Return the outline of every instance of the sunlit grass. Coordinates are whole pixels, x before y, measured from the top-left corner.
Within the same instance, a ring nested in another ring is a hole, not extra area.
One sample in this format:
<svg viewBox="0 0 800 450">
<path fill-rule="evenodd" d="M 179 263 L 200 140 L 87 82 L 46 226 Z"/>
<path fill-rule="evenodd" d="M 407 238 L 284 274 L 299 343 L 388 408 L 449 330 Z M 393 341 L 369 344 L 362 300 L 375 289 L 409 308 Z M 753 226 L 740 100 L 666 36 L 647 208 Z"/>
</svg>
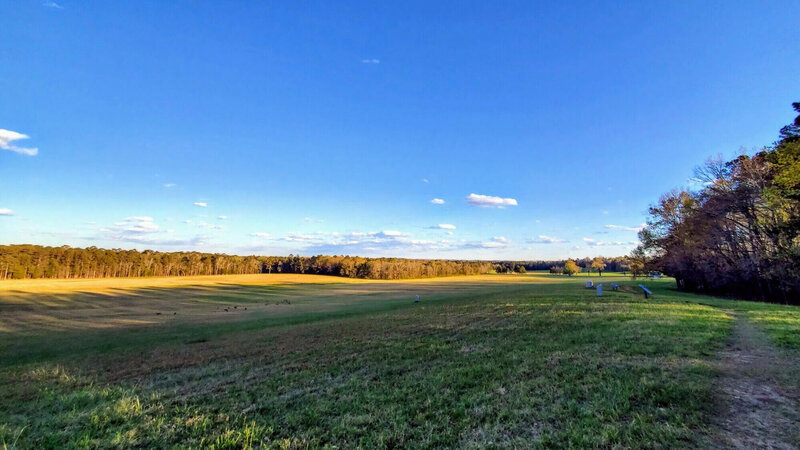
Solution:
<svg viewBox="0 0 800 450">
<path fill-rule="evenodd" d="M 582 286 L 585 279 L 534 274 L 419 283 L 393 282 L 359 284 L 359 290 L 338 291 L 331 285 L 271 287 L 269 292 L 294 299 L 283 316 L 260 315 L 213 323 L 181 322 L 150 326 L 11 334 L 16 343 L 0 346 L 0 443 L 24 448 L 185 446 L 222 448 L 407 447 L 680 447 L 698 445 L 705 431 L 713 371 L 711 361 L 725 342 L 734 321 L 728 311 L 738 303 L 687 295 L 672 290 L 670 280 L 646 281 L 656 294 L 650 301 L 629 292 L 608 291 L 601 298 Z M 213 304 L 217 294 L 233 305 L 255 304 L 246 297 L 262 295 L 257 286 L 240 285 L 227 289 L 209 289 L 203 301 Z M 796 316 L 777 315 L 774 323 L 797 328 Z M 146 298 L 184 292 L 171 289 L 146 291 Z M 422 303 L 414 305 L 410 293 L 425 288 Z M 630 279 L 602 277 L 630 284 Z M 779 306 L 774 311 L 797 311 Z"/>
</svg>

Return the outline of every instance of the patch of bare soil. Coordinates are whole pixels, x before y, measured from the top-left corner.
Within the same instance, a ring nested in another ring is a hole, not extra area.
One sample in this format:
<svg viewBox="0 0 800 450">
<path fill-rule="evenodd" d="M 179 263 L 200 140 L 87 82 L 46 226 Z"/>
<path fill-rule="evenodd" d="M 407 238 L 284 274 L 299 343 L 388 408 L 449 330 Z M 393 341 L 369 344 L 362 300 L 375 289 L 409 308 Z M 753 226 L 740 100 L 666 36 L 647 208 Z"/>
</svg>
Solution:
<svg viewBox="0 0 800 450">
<path fill-rule="evenodd" d="M 749 449 L 754 448 L 793 449 L 800 448 L 800 362 L 794 356 L 776 348 L 765 334 L 743 317 L 737 317 L 730 343 L 720 356 L 716 364 L 721 374 L 713 389 L 715 411 L 712 420 L 712 435 L 709 445 L 713 448 L 728 448 Z"/>
</svg>

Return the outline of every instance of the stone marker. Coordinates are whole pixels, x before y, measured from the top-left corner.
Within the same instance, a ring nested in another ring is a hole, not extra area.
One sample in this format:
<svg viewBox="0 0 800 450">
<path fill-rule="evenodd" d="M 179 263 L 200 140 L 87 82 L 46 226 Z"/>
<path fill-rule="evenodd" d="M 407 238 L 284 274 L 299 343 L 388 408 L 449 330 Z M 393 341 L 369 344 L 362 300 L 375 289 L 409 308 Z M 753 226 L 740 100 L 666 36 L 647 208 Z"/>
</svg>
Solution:
<svg viewBox="0 0 800 450">
<path fill-rule="evenodd" d="M 414 302 L 417 303 L 420 301 L 419 295 L 415 295 Z"/>
<path fill-rule="evenodd" d="M 592 288 L 593 286 L 593 282 L 590 280 L 586 282 L 586 286 L 587 290 L 588 288 Z"/>
<path fill-rule="evenodd" d="M 602 284 L 598 284 L 596 288 L 597 296 L 600 297 L 602 296 Z"/>
</svg>

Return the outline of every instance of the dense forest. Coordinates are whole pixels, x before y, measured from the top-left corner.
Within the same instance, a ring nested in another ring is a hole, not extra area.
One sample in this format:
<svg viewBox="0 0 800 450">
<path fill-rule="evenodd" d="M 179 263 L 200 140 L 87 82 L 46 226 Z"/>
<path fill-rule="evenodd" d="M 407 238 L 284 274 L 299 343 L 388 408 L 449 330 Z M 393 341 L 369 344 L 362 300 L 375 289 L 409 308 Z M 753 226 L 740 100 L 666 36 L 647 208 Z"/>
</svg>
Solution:
<svg viewBox="0 0 800 450">
<path fill-rule="evenodd" d="M 480 274 L 494 270 L 493 263 L 478 261 L 422 260 L 394 258 L 368 258 L 344 256 L 320 256 L 304 257 L 292 255 L 284 257 L 242 256 L 193 252 L 165 252 L 91 248 L 49 247 L 34 245 L 0 245 L 0 279 L 45 278 L 87 278 L 208 275 L 269 273 L 297 273 L 331 275 L 355 278 L 382 279 L 397 279 Z"/>
<path fill-rule="evenodd" d="M 800 115 L 791 124 L 782 128 L 777 142 L 751 156 L 742 155 L 730 161 L 712 160 L 697 170 L 697 180 L 702 187 L 697 190 L 681 189 L 667 193 L 649 209 L 648 225 L 640 234 L 641 246 L 634 251 L 631 257 L 646 258 L 648 267 L 675 277 L 680 289 L 752 299 L 800 304 Z M 793 104 L 795 111 L 800 114 L 799 101 Z"/>
<path fill-rule="evenodd" d="M 505 273 L 547 269 L 563 266 L 566 261 L 527 261 L 523 262 L 487 261 L 426 260 L 393 258 L 369 258 L 345 256 L 321 256 L 304 257 L 292 255 L 285 257 L 255 256 L 241 256 L 192 252 L 166 252 L 91 248 L 51 247 L 32 245 L 0 245 L 0 279 L 51 278 L 97 278 L 120 277 L 174 276 L 273 273 L 301 273 L 372 279 L 399 279 L 481 274 L 492 272 Z M 627 257 L 605 258 L 604 271 L 627 271 Z M 592 271 L 592 258 L 577 259 L 578 265 L 588 272 Z"/>
<path fill-rule="evenodd" d="M 499 273 L 534 271 L 549 271 L 552 273 L 562 273 L 566 260 L 563 259 L 559 260 L 514 261 L 494 261 L 494 270 Z M 603 271 L 627 273 L 630 269 L 630 258 L 626 256 L 620 256 L 616 257 L 599 257 L 603 262 Z M 598 271 L 591 266 L 597 258 L 590 258 L 572 259 L 583 272 L 590 273 Z"/>
</svg>

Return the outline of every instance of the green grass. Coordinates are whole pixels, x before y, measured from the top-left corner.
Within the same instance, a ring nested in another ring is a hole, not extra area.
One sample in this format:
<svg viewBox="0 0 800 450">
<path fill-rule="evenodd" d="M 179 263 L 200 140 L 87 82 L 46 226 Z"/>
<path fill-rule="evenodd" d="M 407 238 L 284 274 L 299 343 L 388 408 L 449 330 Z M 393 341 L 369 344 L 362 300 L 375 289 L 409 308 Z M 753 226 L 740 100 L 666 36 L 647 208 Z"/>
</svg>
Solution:
<svg viewBox="0 0 800 450">
<path fill-rule="evenodd" d="M 584 279 L 534 274 L 508 276 L 508 283 L 486 283 L 456 293 L 447 282 L 429 292 L 420 305 L 379 291 L 356 303 L 325 295 L 317 301 L 337 304 L 337 308 L 300 309 L 288 315 L 209 323 L 188 322 L 119 329 L 54 331 L 2 336 L 0 375 L 0 445 L 24 448 L 145 447 L 281 448 L 314 447 L 669 447 L 698 445 L 705 431 L 709 409 L 709 388 L 714 376 L 710 362 L 730 333 L 732 318 L 725 312 L 743 303 L 693 296 L 673 291 L 669 280 L 646 281 L 656 294 L 652 301 L 626 292 L 607 292 L 599 299 L 582 285 Z M 769 330 L 786 317 L 792 317 L 785 329 L 800 328 L 796 309 L 773 306 L 753 309 L 751 318 Z M 232 286 L 224 295 L 248 301 Z M 634 282 L 603 276 L 603 282 Z"/>
<path fill-rule="evenodd" d="M 699 302 L 721 308 L 725 308 L 742 313 L 768 335 L 776 345 L 792 350 L 800 350 L 800 308 L 777 304 L 758 302 L 724 300 L 705 297 L 699 297 Z"/>
</svg>

